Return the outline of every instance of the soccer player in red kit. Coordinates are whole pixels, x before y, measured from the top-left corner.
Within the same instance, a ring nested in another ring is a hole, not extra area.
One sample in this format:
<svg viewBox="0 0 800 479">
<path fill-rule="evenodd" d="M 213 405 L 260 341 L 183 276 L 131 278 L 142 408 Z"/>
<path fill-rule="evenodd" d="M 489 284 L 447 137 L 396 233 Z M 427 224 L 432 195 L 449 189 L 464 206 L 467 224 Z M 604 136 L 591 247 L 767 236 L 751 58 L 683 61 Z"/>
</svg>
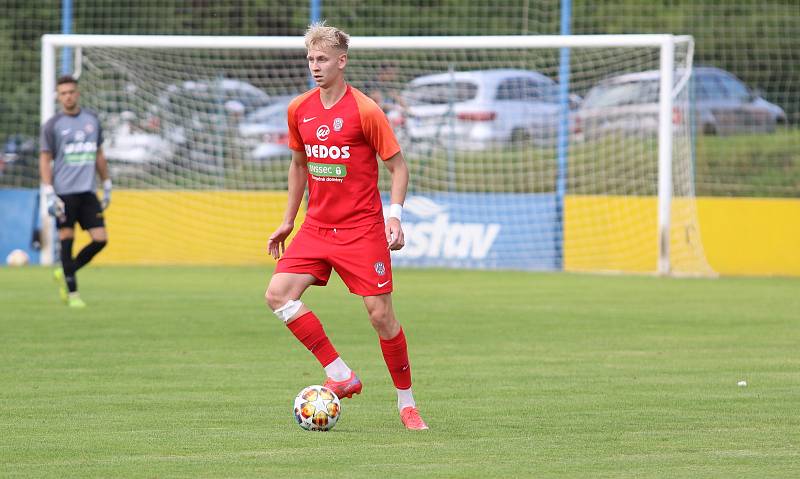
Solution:
<svg viewBox="0 0 800 479">
<path fill-rule="evenodd" d="M 400 250 L 404 245 L 401 217 L 408 183 L 408 169 L 395 136 L 382 109 L 365 94 L 346 83 L 344 73 L 348 59 L 349 35 L 322 22 L 311 25 L 305 35 L 308 65 L 317 87 L 295 98 L 288 107 L 289 140 L 292 156 L 288 177 L 288 203 L 283 222 L 268 239 L 268 251 L 279 261 L 266 291 L 267 304 L 305 347 L 311 351 L 324 368 L 327 376 L 324 384 L 342 398 L 361 393 L 362 383 L 339 355 L 327 336 L 318 318 L 300 299 L 309 286 L 327 284 L 332 268 L 336 271 L 352 293 L 362 296 L 371 323 L 378 335 L 383 356 L 397 392 L 400 417 L 406 428 L 416 430 L 428 429 L 416 407 L 411 388 L 411 375 L 405 335 L 394 314 L 391 297 L 392 281 L 390 250 Z M 378 164 L 376 153 L 391 175 L 391 205 L 385 224 L 378 186 Z M 305 221 L 289 246 L 284 245 L 291 231 L 307 184 L 309 189 L 308 206 Z"/>
</svg>

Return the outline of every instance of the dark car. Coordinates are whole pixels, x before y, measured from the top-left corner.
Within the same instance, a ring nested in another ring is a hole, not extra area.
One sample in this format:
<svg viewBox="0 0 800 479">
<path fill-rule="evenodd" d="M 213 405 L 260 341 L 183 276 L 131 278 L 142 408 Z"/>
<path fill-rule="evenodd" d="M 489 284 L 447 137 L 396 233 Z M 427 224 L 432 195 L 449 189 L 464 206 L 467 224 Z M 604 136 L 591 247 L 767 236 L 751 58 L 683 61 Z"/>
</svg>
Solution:
<svg viewBox="0 0 800 479">
<path fill-rule="evenodd" d="M 760 133 L 775 131 L 776 125 L 786 123 L 786 114 L 780 107 L 767 101 L 729 72 L 713 67 L 699 67 L 694 70 L 691 84 L 693 88 L 695 112 L 698 131 L 707 134 Z M 588 92 L 577 114 L 574 131 L 590 138 L 612 132 L 643 133 L 654 133 L 658 130 L 659 72 L 655 70 L 616 76 L 603 80 Z M 675 122 L 681 122 L 683 112 L 674 111 Z"/>
<path fill-rule="evenodd" d="M 3 178 L 3 183 L 21 186 L 38 184 L 38 165 L 39 151 L 37 138 L 19 133 L 9 135 L 3 143 L 3 148 L 0 154 L 0 178 Z"/>
</svg>

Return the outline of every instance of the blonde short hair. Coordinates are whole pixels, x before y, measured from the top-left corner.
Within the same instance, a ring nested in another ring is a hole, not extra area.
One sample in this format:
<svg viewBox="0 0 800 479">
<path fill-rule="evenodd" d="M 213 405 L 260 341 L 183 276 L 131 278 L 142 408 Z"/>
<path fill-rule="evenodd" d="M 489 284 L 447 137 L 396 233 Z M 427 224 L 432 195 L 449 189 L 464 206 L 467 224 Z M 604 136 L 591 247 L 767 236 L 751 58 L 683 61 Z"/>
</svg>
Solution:
<svg viewBox="0 0 800 479">
<path fill-rule="evenodd" d="M 349 45 L 349 35 L 336 27 L 326 25 L 324 21 L 311 24 L 306 31 L 304 38 L 306 48 L 309 50 L 313 48 L 320 49 L 335 49 L 347 53 Z"/>
</svg>

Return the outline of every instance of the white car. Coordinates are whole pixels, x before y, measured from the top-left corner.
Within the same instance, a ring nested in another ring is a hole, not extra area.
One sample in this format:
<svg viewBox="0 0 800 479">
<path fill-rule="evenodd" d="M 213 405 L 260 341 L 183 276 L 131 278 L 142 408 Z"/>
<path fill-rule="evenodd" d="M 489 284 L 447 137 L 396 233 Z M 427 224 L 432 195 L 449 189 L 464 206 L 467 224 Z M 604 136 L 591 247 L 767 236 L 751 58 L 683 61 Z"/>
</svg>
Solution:
<svg viewBox="0 0 800 479">
<path fill-rule="evenodd" d="M 552 144 L 556 141 L 560 110 L 557 85 L 552 79 L 538 72 L 518 69 L 490 69 L 425 75 L 412 80 L 402 94 L 407 107 L 405 114 L 405 131 L 411 142 L 434 142 L 465 150 L 479 150 L 487 148 L 494 144 L 529 143 Z M 579 98 L 573 95 L 570 99 L 571 108 L 575 106 Z"/>
</svg>

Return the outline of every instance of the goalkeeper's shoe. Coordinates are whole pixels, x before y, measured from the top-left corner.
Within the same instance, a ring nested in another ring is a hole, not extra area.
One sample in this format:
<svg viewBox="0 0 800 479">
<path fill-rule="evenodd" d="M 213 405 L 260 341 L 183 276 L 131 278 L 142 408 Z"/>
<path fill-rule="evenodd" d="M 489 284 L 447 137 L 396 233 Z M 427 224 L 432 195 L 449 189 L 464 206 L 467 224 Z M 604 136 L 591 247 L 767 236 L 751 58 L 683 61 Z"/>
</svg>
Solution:
<svg viewBox="0 0 800 479">
<path fill-rule="evenodd" d="M 63 268 L 59 267 L 53 271 L 53 278 L 57 285 L 59 289 L 59 295 L 62 301 L 66 303 L 68 300 L 68 292 L 64 276 Z"/>
<path fill-rule="evenodd" d="M 328 377 L 324 383 L 323 386 L 333 391 L 340 399 L 347 398 L 351 398 L 355 394 L 360 394 L 363 386 L 359 378 L 351 370 L 351 374 L 349 378 L 343 381 L 334 381 L 332 378 Z"/>
<path fill-rule="evenodd" d="M 86 303 L 76 294 L 71 294 L 68 296 L 67 305 L 71 308 L 84 308 L 86 307 Z"/>
<path fill-rule="evenodd" d="M 428 430 L 429 428 L 421 417 L 417 408 L 413 407 L 404 407 L 400 412 L 401 420 L 407 429 L 412 430 Z"/>
</svg>

